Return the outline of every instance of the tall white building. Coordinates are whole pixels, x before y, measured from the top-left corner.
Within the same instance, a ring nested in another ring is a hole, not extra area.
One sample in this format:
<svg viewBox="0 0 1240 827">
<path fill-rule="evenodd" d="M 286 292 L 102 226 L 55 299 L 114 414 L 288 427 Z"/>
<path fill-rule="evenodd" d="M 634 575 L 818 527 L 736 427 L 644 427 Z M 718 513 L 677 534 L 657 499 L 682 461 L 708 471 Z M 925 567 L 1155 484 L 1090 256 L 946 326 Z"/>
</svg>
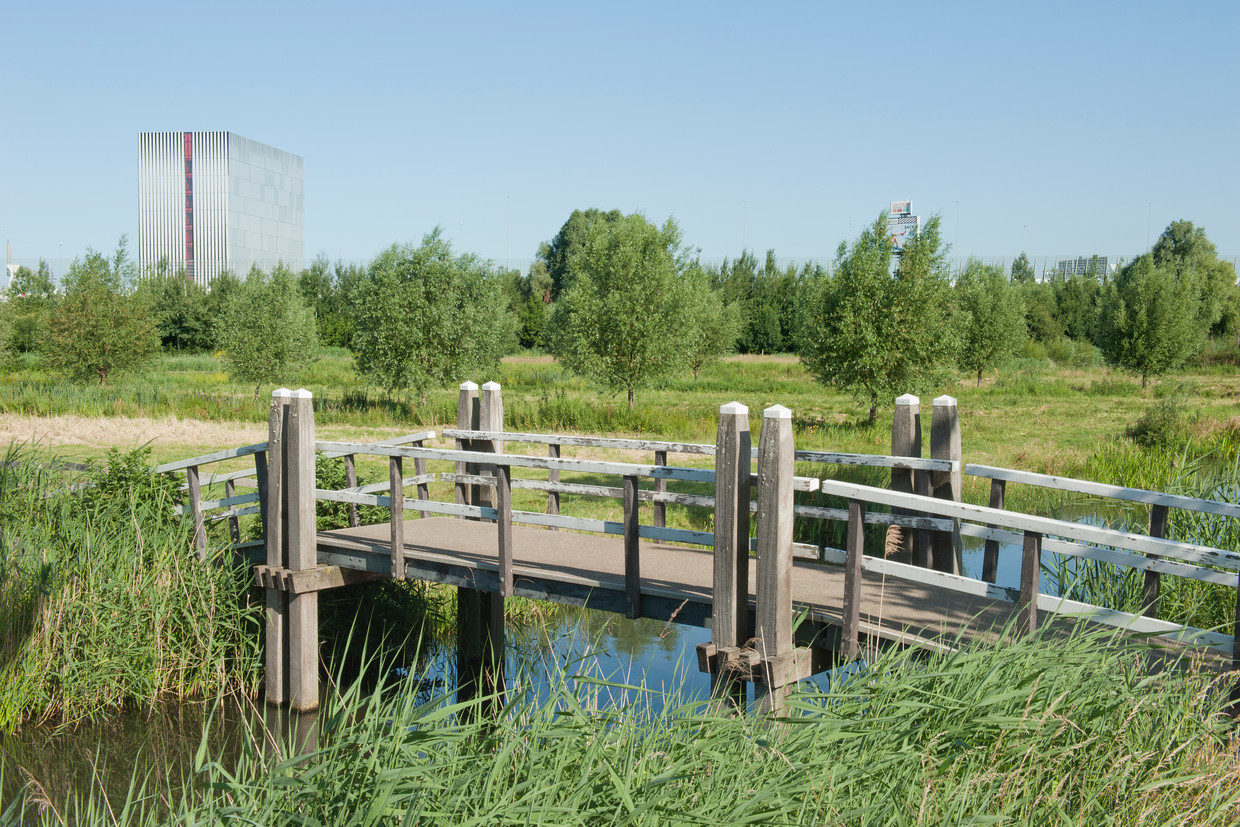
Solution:
<svg viewBox="0 0 1240 827">
<path fill-rule="evenodd" d="M 267 271 L 280 262 L 297 269 L 304 265 L 304 158 L 228 132 L 143 132 L 138 136 L 139 209 L 138 259 L 144 273 L 162 262 L 174 270 L 184 268 L 186 275 L 204 286 L 226 269 L 242 278 L 255 265 Z"/>
</svg>

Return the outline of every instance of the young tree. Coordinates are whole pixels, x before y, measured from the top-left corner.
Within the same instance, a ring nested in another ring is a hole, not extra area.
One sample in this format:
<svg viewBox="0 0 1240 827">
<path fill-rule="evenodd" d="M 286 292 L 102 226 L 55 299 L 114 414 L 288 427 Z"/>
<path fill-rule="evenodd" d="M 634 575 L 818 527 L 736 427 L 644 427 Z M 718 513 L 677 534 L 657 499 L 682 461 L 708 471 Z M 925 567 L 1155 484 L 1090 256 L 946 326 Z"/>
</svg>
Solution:
<svg viewBox="0 0 1240 827">
<path fill-rule="evenodd" d="M 212 322 L 206 290 L 195 282 L 187 278 L 184 270 L 173 272 L 164 267 L 142 279 L 138 290 L 145 293 L 154 313 L 159 337 L 164 348 L 178 351 L 208 351 L 213 343 Z"/>
<path fill-rule="evenodd" d="M 1170 266 L 1156 264 L 1151 254 L 1144 254 L 1123 269 L 1104 291 L 1100 316 L 1099 335 L 1101 349 L 1111 363 L 1140 376 L 1143 389 L 1150 378 L 1177 368 L 1201 349 L 1206 332 L 1199 319 L 1201 293 L 1196 271 L 1190 268 L 1179 274 Z"/>
<path fill-rule="evenodd" d="M 220 325 L 220 338 L 228 373 L 237 381 L 254 383 L 256 404 L 262 384 L 281 382 L 292 384 L 293 378 L 316 358 L 318 342 L 313 311 L 302 297 L 295 277 L 287 267 L 278 264 L 268 276 L 255 266 L 244 281 L 228 292 Z"/>
<path fill-rule="evenodd" d="M 1011 282 L 1015 284 L 1021 284 L 1034 283 L 1036 280 L 1036 273 L 1026 254 L 1023 251 L 1013 262 L 1011 270 Z"/>
<path fill-rule="evenodd" d="M 635 389 L 657 382 L 685 362 L 691 325 L 687 309 L 686 286 L 680 274 L 680 229 L 670 217 L 661 229 L 653 226 L 639 213 L 613 220 L 592 222 L 569 264 L 570 277 L 557 302 L 551 318 L 550 349 L 568 369 L 589 376 L 611 389 L 626 391 L 630 409 L 634 406 Z"/>
<path fill-rule="evenodd" d="M 414 390 L 425 405 L 429 388 L 461 381 L 473 372 L 494 370 L 515 336 L 515 323 L 506 310 L 506 298 L 499 279 L 493 277 L 489 266 L 472 254 L 455 255 L 439 227 L 424 237 L 420 246 L 394 244 L 371 263 L 366 281 L 358 287 L 352 308 L 356 325 L 352 344 L 360 373 L 390 392 Z"/>
<path fill-rule="evenodd" d="M 143 294 L 133 289 L 134 269 L 127 255 L 127 239 L 123 235 L 111 260 L 89 248 L 83 260 L 75 260 L 65 276 L 63 297 L 48 316 L 46 337 L 43 342 L 43 355 L 49 365 L 76 378 L 95 377 L 102 386 L 113 373 L 137 367 L 145 363 L 157 352 L 159 343 L 155 320 L 149 303 Z"/>
<path fill-rule="evenodd" d="M 539 248 L 539 257 L 550 280 L 551 301 L 556 301 L 571 278 L 572 261 L 579 253 L 593 226 L 598 223 L 610 224 L 620 220 L 623 216 L 619 210 L 604 211 L 594 208 L 583 210 L 574 210 L 553 239 Z"/>
<path fill-rule="evenodd" d="M 20 265 L 17 270 L 7 290 L 10 312 L 12 348 L 20 352 L 29 352 L 37 350 L 45 334 L 47 316 L 57 301 L 55 285 L 52 280 L 50 268 L 45 260 L 40 259 L 36 271 Z"/>
<path fill-rule="evenodd" d="M 725 304 L 719 291 L 712 289 L 709 275 L 696 261 L 685 270 L 686 309 L 690 324 L 687 346 L 687 360 L 696 381 L 702 368 L 719 360 L 722 356 L 735 350 L 737 339 L 740 333 L 740 313 L 736 304 Z"/>
<path fill-rule="evenodd" d="M 960 366 L 976 373 L 979 387 L 984 370 L 995 365 L 1018 349 L 1026 336 L 1025 314 L 1018 288 L 1009 283 L 1001 267 L 986 265 L 972 258 L 956 281 L 956 289 L 963 327 L 961 339 Z"/>
<path fill-rule="evenodd" d="M 887 230 L 887 215 L 882 213 L 850 248 L 841 243 L 832 277 L 814 281 L 806 298 L 806 316 L 801 345 L 802 361 L 818 381 L 844 389 L 869 405 L 869 423 L 876 422 L 879 399 L 908 392 L 919 393 L 952 376 L 956 359 L 958 332 L 937 214 L 929 219 L 919 235 L 905 249 L 893 275 L 891 268 L 893 249 Z"/>
</svg>

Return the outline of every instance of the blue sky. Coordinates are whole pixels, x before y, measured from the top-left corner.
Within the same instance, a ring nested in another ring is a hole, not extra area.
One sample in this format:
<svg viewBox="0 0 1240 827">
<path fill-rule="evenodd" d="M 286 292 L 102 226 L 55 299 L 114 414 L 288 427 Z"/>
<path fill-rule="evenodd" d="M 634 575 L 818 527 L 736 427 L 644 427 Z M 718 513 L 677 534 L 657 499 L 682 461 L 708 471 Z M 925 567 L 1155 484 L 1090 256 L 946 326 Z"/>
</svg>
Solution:
<svg viewBox="0 0 1240 827">
<path fill-rule="evenodd" d="M 641 211 L 656 223 L 674 214 L 687 240 L 710 259 L 773 248 L 779 257 L 828 259 L 892 200 L 910 198 L 917 214 L 942 213 L 946 239 L 963 255 L 1133 255 L 1174 218 L 1202 224 L 1223 255 L 1240 256 L 1238 131 L 1240 124 L 1240 3 L 959 4 L 547 3 L 499 4 L 225 3 L 8 3 L 0 22 L 0 223 L 18 261 L 77 256 L 88 246 L 109 251 L 124 232 L 137 244 L 136 141 L 140 130 L 228 130 L 304 156 L 306 173 L 306 254 L 364 261 L 395 241 L 415 241 L 439 223 L 456 246 L 499 262 L 526 263 L 576 207 Z"/>
</svg>

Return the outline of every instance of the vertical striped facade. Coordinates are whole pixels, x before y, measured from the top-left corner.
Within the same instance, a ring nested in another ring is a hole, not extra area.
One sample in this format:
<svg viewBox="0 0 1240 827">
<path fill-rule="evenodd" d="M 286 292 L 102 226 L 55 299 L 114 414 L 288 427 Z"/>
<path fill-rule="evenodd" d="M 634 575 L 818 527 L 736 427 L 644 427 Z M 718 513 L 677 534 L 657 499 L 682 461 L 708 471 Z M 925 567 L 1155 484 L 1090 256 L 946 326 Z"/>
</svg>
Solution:
<svg viewBox="0 0 1240 827">
<path fill-rule="evenodd" d="M 140 132 L 138 139 L 139 183 L 139 224 L 138 257 L 144 272 L 153 272 L 161 263 L 174 271 L 183 269 L 188 277 L 205 286 L 226 269 L 243 278 L 253 265 L 267 271 L 281 262 L 297 270 L 304 264 L 304 163 L 302 158 L 229 132 Z"/>
</svg>

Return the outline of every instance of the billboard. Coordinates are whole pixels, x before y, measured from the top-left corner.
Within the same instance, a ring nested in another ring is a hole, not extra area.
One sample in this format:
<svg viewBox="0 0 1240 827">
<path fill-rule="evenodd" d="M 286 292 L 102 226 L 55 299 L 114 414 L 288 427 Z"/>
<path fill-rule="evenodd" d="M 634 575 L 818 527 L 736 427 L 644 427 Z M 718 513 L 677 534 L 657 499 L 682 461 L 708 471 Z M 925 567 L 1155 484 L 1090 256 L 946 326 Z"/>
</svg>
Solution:
<svg viewBox="0 0 1240 827">
<path fill-rule="evenodd" d="M 911 213 L 911 200 L 892 201 L 888 217 L 888 233 L 897 253 L 902 252 L 908 243 L 916 236 L 920 229 L 920 217 Z"/>
</svg>

